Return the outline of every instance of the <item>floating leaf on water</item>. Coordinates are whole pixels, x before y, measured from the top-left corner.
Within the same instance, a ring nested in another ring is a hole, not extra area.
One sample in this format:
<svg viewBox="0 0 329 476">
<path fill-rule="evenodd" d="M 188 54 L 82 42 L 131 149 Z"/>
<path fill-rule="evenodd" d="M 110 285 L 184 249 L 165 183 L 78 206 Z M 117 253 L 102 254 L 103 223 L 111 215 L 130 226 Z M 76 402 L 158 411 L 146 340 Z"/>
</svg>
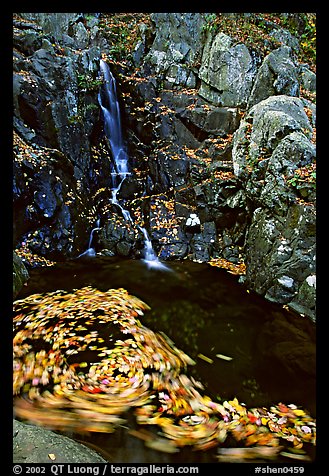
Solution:
<svg viewBox="0 0 329 476">
<path fill-rule="evenodd" d="M 195 444 L 194 450 L 201 450 L 205 451 L 215 447 L 218 446 L 218 442 L 214 439 L 209 440 L 204 442 L 198 443 Z"/>
<path fill-rule="evenodd" d="M 191 376 L 191 380 L 194 386 L 202 390 L 204 390 L 204 388 L 203 384 L 199 381 L 195 380 L 193 376 Z"/>
<path fill-rule="evenodd" d="M 223 443 L 226 439 L 227 435 L 227 431 L 226 428 L 222 428 L 219 432 L 217 436 L 218 441 L 221 443 Z"/>
<path fill-rule="evenodd" d="M 285 404 L 279 403 L 277 407 L 280 412 L 285 413 L 289 412 L 289 409 Z"/>
<path fill-rule="evenodd" d="M 201 353 L 200 352 L 197 356 L 201 359 L 211 364 L 213 363 L 213 360 L 210 358 Z"/>
<path fill-rule="evenodd" d="M 233 360 L 233 358 L 222 354 L 216 354 L 216 357 L 223 360 L 229 361 Z"/>
</svg>

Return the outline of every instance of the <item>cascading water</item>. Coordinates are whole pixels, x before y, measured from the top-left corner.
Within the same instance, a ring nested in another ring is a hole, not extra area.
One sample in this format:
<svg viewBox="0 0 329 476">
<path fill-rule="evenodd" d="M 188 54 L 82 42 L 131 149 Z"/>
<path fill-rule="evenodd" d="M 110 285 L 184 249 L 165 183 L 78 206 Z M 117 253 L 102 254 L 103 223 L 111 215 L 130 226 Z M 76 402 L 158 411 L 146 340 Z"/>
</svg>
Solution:
<svg viewBox="0 0 329 476">
<path fill-rule="evenodd" d="M 120 208 L 126 221 L 133 221 L 128 210 L 124 209 L 119 202 L 117 196 L 124 181 L 130 173 L 128 167 L 128 158 L 123 143 L 121 125 L 120 110 L 116 92 L 116 85 L 115 80 L 107 64 L 102 60 L 100 60 L 100 69 L 105 81 L 105 86 L 100 91 L 98 95 L 98 101 L 102 111 L 104 120 L 104 131 L 109 142 L 113 158 L 111 165 L 112 187 L 112 194 L 111 201 Z"/>
<path fill-rule="evenodd" d="M 104 127 L 105 133 L 110 145 L 113 157 L 113 162 L 111 162 L 111 170 L 113 187 L 116 193 L 118 192 L 124 179 L 130 174 L 128 167 L 128 157 L 123 143 L 121 125 L 120 110 L 117 97 L 115 80 L 107 64 L 102 60 L 100 60 L 100 68 L 105 82 L 105 86 L 100 91 L 98 95 L 98 101 L 102 111 L 104 119 Z"/>
<path fill-rule="evenodd" d="M 96 227 L 92 229 L 91 233 L 90 234 L 88 246 L 87 250 L 78 256 L 78 258 L 81 257 L 86 256 L 91 257 L 96 256 L 96 253 L 95 248 L 92 247 L 94 232 L 100 230 L 100 219 L 98 219 L 96 223 Z"/>
<path fill-rule="evenodd" d="M 97 226 L 96 227 L 92 229 L 90 236 L 88 247 L 89 249 L 93 246 L 90 245 L 92 245 L 93 237 L 94 232 L 100 230 L 100 219 L 98 219 L 96 223 Z"/>
<path fill-rule="evenodd" d="M 168 271 L 172 270 L 169 268 L 160 261 L 155 253 L 153 249 L 152 243 L 145 228 L 141 227 L 139 227 L 142 232 L 144 236 L 144 257 L 143 261 L 147 264 L 148 268 L 153 269 L 159 269 Z"/>
<path fill-rule="evenodd" d="M 98 101 L 103 113 L 104 123 L 104 131 L 109 142 L 113 158 L 111 165 L 112 187 L 112 195 L 111 199 L 112 203 L 119 207 L 125 220 L 134 223 L 129 211 L 120 204 L 117 196 L 123 183 L 126 178 L 130 174 L 128 166 L 128 156 L 125 149 L 122 136 L 120 109 L 116 91 L 116 83 L 114 78 L 107 63 L 101 59 L 100 62 L 100 70 L 104 80 L 104 87 L 101 87 L 98 97 Z M 141 231 L 144 237 L 144 261 L 149 268 L 165 270 L 171 270 L 161 262 L 155 253 L 146 229 L 142 227 L 138 227 Z"/>
</svg>

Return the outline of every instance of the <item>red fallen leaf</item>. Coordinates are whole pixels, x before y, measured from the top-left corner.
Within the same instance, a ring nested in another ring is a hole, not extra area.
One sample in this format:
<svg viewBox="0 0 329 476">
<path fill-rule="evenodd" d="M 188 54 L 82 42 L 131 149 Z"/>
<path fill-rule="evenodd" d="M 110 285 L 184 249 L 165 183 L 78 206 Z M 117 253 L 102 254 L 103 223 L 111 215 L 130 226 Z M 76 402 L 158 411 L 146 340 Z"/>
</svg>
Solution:
<svg viewBox="0 0 329 476">
<path fill-rule="evenodd" d="M 250 412 L 249 411 L 247 415 L 249 419 L 249 420 L 251 423 L 255 423 L 258 418 L 259 417 L 257 417 L 253 414 Z"/>
<path fill-rule="evenodd" d="M 289 408 L 285 405 L 281 403 L 280 402 L 277 406 L 279 410 L 280 411 L 284 413 L 288 413 L 289 412 Z"/>
<path fill-rule="evenodd" d="M 82 388 L 83 391 L 94 394 L 96 393 L 100 393 L 103 391 L 99 388 L 86 385 L 85 384 Z"/>
<path fill-rule="evenodd" d="M 95 394 L 97 393 L 101 393 L 102 391 L 100 388 L 96 387 L 92 389 L 91 392 L 91 393 Z"/>
</svg>

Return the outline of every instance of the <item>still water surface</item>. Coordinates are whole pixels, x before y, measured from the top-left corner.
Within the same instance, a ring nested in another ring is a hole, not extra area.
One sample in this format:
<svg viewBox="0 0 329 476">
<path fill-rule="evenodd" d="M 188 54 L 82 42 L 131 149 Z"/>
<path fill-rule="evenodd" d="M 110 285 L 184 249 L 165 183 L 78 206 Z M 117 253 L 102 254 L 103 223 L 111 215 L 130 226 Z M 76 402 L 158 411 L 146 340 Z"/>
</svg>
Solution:
<svg viewBox="0 0 329 476">
<path fill-rule="evenodd" d="M 238 278 L 225 271 L 208 265 L 186 261 L 170 263 L 171 272 L 147 268 L 143 262 L 135 260 L 123 260 L 101 257 L 59 263 L 55 266 L 31 270 L 28 284 L 16 299 L 21 299 L 31 294 L 62 289 L 68 291 L 86 286 L 95 287 L 102 291 L 122 287 L 148 304 L 151 308 L 142 318 L 142 323 L 154 331 L 162 331 L 180 348 L 196 361 L 196 365 L 190 368 L 188 374 L 201 381 L 205 387 L 205 393 L 215 400 L 237 398 L 249 407 L 264 406 L 268 407 L 279 402 L 294 403 L 301 406 L 315 416 L 315 327 L 310 321 L 269 302 L 249 291 L 238 282 Z M 126 428 L 120 428 L 113 434 L 69 435 L 98 449 L 105 458 L 114 463 L 135 463 L 206 462 L 213 461 L 215 451 L 201 452 L 184 449 L 178 454 L 170 455 L 146 448 L 142 442 L 128 434 Z M 126 427 L 137 428 L 132 416 L 128 413 Z M 214 363 L 209 363 L 197 355 L 207 356 Z M 218 353 L 233 359 L 227 360 L 216 357 Z"/>
</svg>

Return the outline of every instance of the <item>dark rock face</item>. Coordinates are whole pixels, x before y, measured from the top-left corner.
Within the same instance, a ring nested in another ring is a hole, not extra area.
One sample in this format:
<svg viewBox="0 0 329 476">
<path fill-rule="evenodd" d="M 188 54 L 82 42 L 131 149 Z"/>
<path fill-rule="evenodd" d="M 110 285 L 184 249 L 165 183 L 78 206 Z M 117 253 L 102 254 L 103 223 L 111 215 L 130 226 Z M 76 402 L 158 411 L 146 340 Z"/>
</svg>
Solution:
<svg viewBox="0 0 329 476">
<path fill-rule="evenodd" d="M 14 237 L 15 245 L 28 240 L 32 251 L 56 259 L 73 256 L 83 249 L 88 240 L 88 211 L 92 205 L 91 197 L 103 182 L 97 178 L 99 168 L 109 171 L 108 158 L 93 160 L 91 148 L 98 129 L 99 113 L 97 94 L 100 82 L 98 76 L 99 46 L 90 44 L 93 33 L 91 28 L 87 31 L 81 22 L 80 14 L 25 14 L 24 20 L 14 28 L 14 126 L 19 138 L 14 148 L 14 212 L 15 224 Z"/>
<path fill-rule="evenodd" d="M 77 179 L 81 179 L 90 166 L 90 137 L 92 133 L 92 125 L 95 121 L 95 110 L 98 115 L 98 107 L 96 101 L 96 94 L 83 89 L 82 74 L 84 68 L 79 57 L 61 56 L 52 47 L 48 49 L 38 49 L 27 58 L 21 59 L 16 63 L 17 72 L 14 76 L 15 106 L 14 112 L 17 126 L 27 125 L 35 133 L 34 142 L 40 145 L 57 149 L 66 154 L 75 166 L 75 174 Z M 90 82 L 96 81 L 97 70 L 93 70 L 95 74 L 87 73 L 90 77 Z"/>
<path fill-rule="evenodd" d="M 305 283 L 309 295 L 315 292 L 315 282 L 313 278 L 315 274 L 315 213 L 313 207 L 296 204 L 290 208 L 285 217 L 274 216 L 270 213 L 260 208 L 255 211 L 252 223 L 248 231 L 246 243 L 247 283 L 251 283 L 256 291 L 260 294 L 265 295 L 267 299 L 275 302 L 286 303 L 293 301 L 298 305 L 300 298 L 298 296 L 300 287 Z M 304 310 L 308 316 L 314 317 L 315 300 L 308 311 Z"/>
<path fill-rule="evenodd" d="M 189 174 L 189 169 L 190 165 L 187 156 L 181 153 L 181 150 L 172 147 L 165 150 L 159 150 L 154 157 L 150 155 L 150 166 L 149 170 L 151 179 L 154 185 L 154 192 L 156 193 L 168 191 L 170 189 L 180 187 L 186 184 L 186 180 Z M 175 153 L 173 149 L 176 149 Z"/>
<path fill-rule="evenodd" d="M 14 148 L 14 245 L 28 241 L 32 252 L 54 259 L 61 259 L 65 256 L 73 256 L 79 249 L 82 243 L 88 240 L 86 228 L 88 222 L 85 209 L 89 202 L 83 196 L 79 186 L 74 177 L 74 167 L 64 154 L 55 149 L 28 146 L 23 140 L 18 139 Z"/>
<path fill-rule="evenodd" d="M 315 162 L 315 105 L 300 97 L 302 89 L 315 92 L 315 76 L 308 66 L 297 62 L 298 40 L 285 30 L 273 25 L 272 39 L 282 44 L 262 57 L 253 49 L 222 32 L 209 29 L 207 15 L 202 13 L 153 13 L 149 22 L 139 24 L 138 37 L 130 61 L 110 63 L 116 80 L 123 130 L 131 174 L 123 183 L 118 195 L 120 202 L 132 215 L 134 224 L 124 220 L 121 208 L 111 203 L 110 148 L 103 134 L 103 120 L 97 98 L 102 79 L 99 75 L 99 57 L 111 54 L 108 31 L 97 16 L 74 13 L 42 14 L 26 13 L 14 21 L 14 126 L 18 139 L 15 145 L 14 182 L 15 246 L 27 241 L 32 251 L 53 259 L 74 257 L 86 250 L 90 233 L 97 220 L 101 220 L 100 230 L 92 238 L 96 252 L 138 258 L 143 257 L 143 237 L 140 227 L 146 227 L 159 258 L 165 260 L 186 258 L 201 261 L 222 257 L 236 264 L 245 259 L 247 265 L 246 284 L 269 300 L 286 304 L 314 319 L 315 313 L 315 184 L 301 179 L 299 173 L 311 170 Z M 188 217 L 195 214 L 200 222 L 197 229 L 188 228 Z"/>
</svg>

